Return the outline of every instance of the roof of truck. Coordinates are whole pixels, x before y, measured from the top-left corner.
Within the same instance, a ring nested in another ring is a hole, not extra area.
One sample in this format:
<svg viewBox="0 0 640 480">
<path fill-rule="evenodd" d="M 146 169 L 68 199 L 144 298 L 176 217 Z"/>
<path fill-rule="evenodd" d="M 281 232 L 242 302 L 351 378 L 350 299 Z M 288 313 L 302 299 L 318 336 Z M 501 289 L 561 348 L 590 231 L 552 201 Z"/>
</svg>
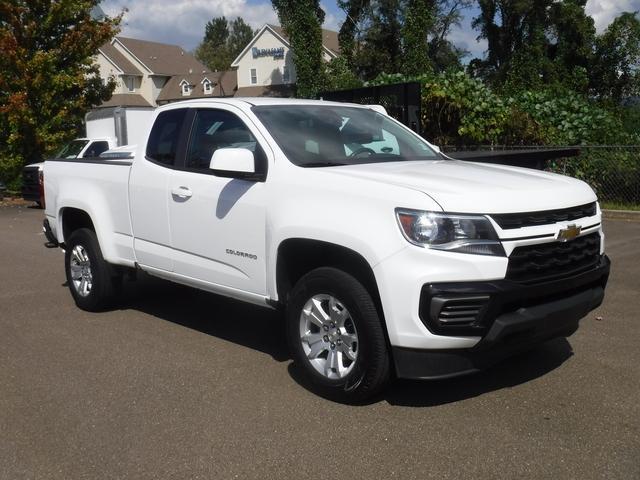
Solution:
<svg viewBox="0 0 640 480">
<path fill-rule="evenodd" d="M 330 106 L 345 106 L 345 105 L 357 107 L 370 108 L 366 105 L 352 104 L 321 100 L 299 99 L 268 97 L 234 97 L 232 98 L 225 97 L 221 98 L 206 98 L 185 100 L 171 103 L 158 108 L 163 109 L 171 107 L 182 106 L 186 104 L 198 104 L 196 105 L 215 103 L 221 103 L 229 105 L 234 105 L 243 106 L 250 105 L 254 106 L 279 105 L 307 105 Z"/>
</svg>

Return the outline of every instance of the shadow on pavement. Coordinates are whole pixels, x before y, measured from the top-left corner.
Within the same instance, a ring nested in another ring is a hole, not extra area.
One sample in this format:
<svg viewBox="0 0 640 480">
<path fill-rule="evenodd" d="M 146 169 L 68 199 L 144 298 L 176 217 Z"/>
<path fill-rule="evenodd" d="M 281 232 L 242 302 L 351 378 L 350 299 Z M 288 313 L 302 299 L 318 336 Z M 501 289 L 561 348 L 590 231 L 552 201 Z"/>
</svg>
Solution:
<svg viewBox="0 0 640 480">
<path fill-rule="evenodd" d="M 282 362 L 288 360 L 289 356 L 284 334 L 284 327 L 282 315 L 275 311 L 248 304 L 221 296 L 172 283 L 140 273 L 136 282 L 125 282 L 122 299 L 118 306 L 121 309 L 134 309 L 167 321 L 253 349 L 270 355 L 275 361 Z"/>
<path fill-rule="evenodd" d="M 167 321 L 268 354 L 276 361 L 283 362 L 290 359 L 285 339 L 284 319 L 281 313 L 165 281 L 141 274 L 136 282 L 126 282 L 120 309 L 134 309 Z M 557 339 L 539 346 L 533 350 L 513 357 L 483 372 L 458 378 L 435 381 L 420 381 L 398 380 L 392 382 L 385 392 L 365 403 L 370 404 L 385 401 L 392 405 L 419 407 L 429 407 L 447 404 L 479 396 L 486 393 L 519 385 L 543 376 L 562 365 L 573 353 L 570 343 L 565 339 Z M 305 379 L 296 365 L 292 363 L 288 367 L 289 374 L 297 384 L 313 392 L 318 393 Z"/>
</svg>

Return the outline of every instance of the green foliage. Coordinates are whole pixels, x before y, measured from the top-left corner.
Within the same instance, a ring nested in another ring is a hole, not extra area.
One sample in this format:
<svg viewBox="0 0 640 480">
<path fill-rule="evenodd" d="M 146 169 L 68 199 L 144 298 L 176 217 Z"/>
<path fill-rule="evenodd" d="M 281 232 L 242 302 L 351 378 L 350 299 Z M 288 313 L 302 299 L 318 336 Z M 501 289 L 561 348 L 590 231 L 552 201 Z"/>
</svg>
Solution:
<svg viewBox="0 0 640 480">
<path fill-rule="evenodd" d="M 207 66 L 211 71 L 222 71 L 229 70 L 233 61 L 252 39 L 255 33 L 251 27 L 240 17 L 236 18 L 230 24 L 224 16 L 214 18 L 207 23 L 205 27 L 205 35 L 202 41 L 195 50 L 195 57 Z"/>
<path fill-rule="evenodd" d="M 349 67 L 346 58 L 340 56 L 331 60 L 326 66 L 326 72 L 325 77 L 326 83 L 321 90 L 330 91 L 357 88 L 361 87 L 362 83 Z"/>
<path fill-rule="evenodd" d="M 427 33 L 432 27 L 434 22 L 433 15 L 433 9 L 429 9 L 431 1 L 427 0 L 409 0 L 407 8 L 407 12 L 402 31 L 404 56 L 403 54 L 402 71 L 408 75 L 415 75 L 427 73 L 431 71 L 432 67 L 427 48 Z"/>
<path fill-rule="evenodd" d="M 411 75 L 427 73 L 432 70 L 443 71 L 453 68 L 459 68 L 466 52 L 454 46 L 447 38 L 452 26 L 460 24 L 461 11 L 472 4 L 472 0 L 339 0 L 338 4 L 347 14 L 339 34 L 341 53 L 346 59 L 348 64 L 360 78 L 370 81 L 385 72 L 401 72 Z"/>
<path fill-rule="evenodd" d="M 324 12 L 320 7 L 319 0 L 271 0 L 278 15 L 281 24 L 288 37 L 293 52 L 297 78 L 296 91 L 297 96 L 303 98 L 315 98 L 318 92 L 326 85 L 325 70 L 322 55 L 322 37 L 321 26 L 324 20 Z"/>
<path fill-rule="evenodd" d="M 0 2 L 0 180 L 9 183 L 18 175 L 22 164 L 39 161 L 75 135 L 86 111 L 110 97 L 115 84 L 112 80 L 104 84 L 92 59 L 99 47 L 112 38 L 117 32 L 121 17 L 93 19 L 89 13 L 98 4 L 98 0 L 61 0 L 54 2 L 47 0 L 17 0 Z"/>
<path fill-rule="evenodd" d="M 581 94 L 595 96 L 602 100 L 607 99 L 617 103 L 626 97 L 640 94 L 640 22 L 635 13 L 622 13 L 601 35 L 597 36 L 593 18 L 584 13 L 587 0 L 479 0 L 480 14 L 472 23 L 488 43 L 487 58 L 471 60 L 469 70 L 473 75 L 486 80 L 493 86 L 511 92 L 532 89 L 565 88 Z"/>
<path fill-rule="evenodd" d="M 511 99 L 520 109 L 528 114 L 537 122 L 547 129 L 552 143 L 567 145 L 621 143 L 632 141 L 632 137 L 625 132 L 620 117 L 593 101 L 570 90 L 523 91 Z"/>
<path fill-rule="evenodd" d="M 490 81 L 493 86 L 505 87 L 510 90 L 545 88 L 552 85 L 561 85 L 586 94 L 588 86 L 587 68 L 593 60 L 593 47 L 595 39 L 594 20 L 585 13 L 586 0 L 542 0 L 534 2 L 527 0 L 480 0 L 480 14 L 474 21 L 473 25 L 488 42 L 487 58 L 483 60 L 475 59 L 470 66 L 475 75 Z"/>
<path fill-rule="evenodd" d="M 617 18 L 612 23 L 602 35 L 596 40 L 596 57 L 598 61 L 594 63 L 592 71 L 591 85 L 593 92 L 603 98 L 608 98 L 618 103 L 622 98 L 640 95 L 640 21 L 634 13 L 624 13 Z"/>
<path fill-rule="evenodd" d="M 401 14 L 404 7 L 404 0 L 375 0 L 371 2 L 371 7 L 364 18 L 360 27 L 360 34 L 354 60 L 354 66 L 359 76 L 368 80 L 374 78 L 383 71 L 401 72 L 403 55 L 402 40 L 403 19 Z"/>
<path fill-rule="evenodd" d="M 629 209 L 629 205 L 635 205 L 637 209 L 640 204 L 640 165 L 638 161 L 638 147 L 583 147 L 580 156 L 555 162 L 549 166 L 552 171 L 578 178 L 588 183 L 596 192 L 601 202 L 611 202 L 626 205 L 622 209 Z"/>
<path fill-rule="evenodd" d="M 626 132 L 619 114 L 596 102 L 569 90 L 525 90 L 513 95 L 494 91 L 480 80 L 460 71 L 409 77 L 401 75 L 381 75 L 367 86 L 415 81 L 422 83 L 422 115 L 424 135 L 438 144 L 459 145 L 494 144 L 511 145 L 540 145 L 545 144 L 568 145 L 616 143 L 629 143 L 638 141 L 638 135 L 632 135 Z"/>
<path fill-rule="evenodd" d="M 421 108 L 423 135 L 438 145 L 507 144 L 543 144 L 547 139 L 541 126 L 509 100 L 501 98 L 483 83 L 461 71 L 448 72 L 409 77 L 398 75 L 382 75 L 368 85 L 400 83 L 407 81 L 419 81 L 422 85 L 422 103 Z"/>
<path fill-rule="evenodd" d="M 362 21 L 370 7 L 370 0 L 338 0 L 338 5 L 345 13 L 345 19 L 339 31 L 339 39 L 341 55 L 346 61 L 349 68 L 354 68 L 354 56 L 356 48 L 356 43 L 355 39 L 356 33 L 360 29 L 359 25 Z"/>
</svg>

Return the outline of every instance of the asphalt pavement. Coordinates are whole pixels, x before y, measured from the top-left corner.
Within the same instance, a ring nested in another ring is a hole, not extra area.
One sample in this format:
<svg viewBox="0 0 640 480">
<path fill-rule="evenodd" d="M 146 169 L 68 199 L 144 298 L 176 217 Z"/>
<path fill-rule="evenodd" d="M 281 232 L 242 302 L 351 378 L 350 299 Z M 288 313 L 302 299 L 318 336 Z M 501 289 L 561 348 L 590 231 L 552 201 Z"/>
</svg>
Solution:
<svg viewBox="0 0 640 480">
<path fill-rule="evenodd" d="M 282 320 L 277 313 L 147 277 L 128 285 L 119 306 L 111 311 L 92 315 L 76 308 L 66 287 L 61 250 L 43 248 L 42 210 L 14 206 L 0 208 L 0 479 L 155 479 L 310 478 L 369 479 L 408 478 L 461 479 L 640 479 L 640 222 L 605 221 L 606 248 L 614 264 L 604 305 L 583 320 L 579 331 L 568 340 L 555 340 L 477 375 L 437 382 L 397 381 L 382 395 L 364 406 L 348 406 L 330 402 L 308 391 L 290 360 L 282 336 Z"/>
</svg>

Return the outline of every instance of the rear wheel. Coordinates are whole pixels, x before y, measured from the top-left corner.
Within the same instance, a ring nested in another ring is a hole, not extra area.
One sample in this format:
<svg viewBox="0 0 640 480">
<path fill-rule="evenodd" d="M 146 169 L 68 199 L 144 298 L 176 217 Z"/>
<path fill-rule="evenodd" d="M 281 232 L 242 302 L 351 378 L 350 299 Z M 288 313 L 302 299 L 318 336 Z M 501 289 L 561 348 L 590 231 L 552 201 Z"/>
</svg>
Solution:
<svg viewBox="0 0 640 480">
<path fill-rule="evenodd" d="M 113 273 L 113 268 L 103 258 L 95 233 L 89 229 L 83 228 L 74 231 L 66 242 L 65 261 L 65 266 L 67 281 L 70 291 L 78 307 L 87 311 L 100 311 L 110 305 L 114 298 L 116 290 L 121 281 L 119 277 Z"/>
<path fill-rule="evenodd" d="M 369 293 L 359 281 L 350 275 L 336 268 L 323 267 L 312 271 L 299 280 L 292 292 L 287 313 L 288 340 L 296 363 L 313 385 L 321 394 L 340 401 L 353 402 L 361 401 L 378 393 L 388 381 L 390 368 L 389 356 L 383 328 L 374 303 Z"/>
</svg>

